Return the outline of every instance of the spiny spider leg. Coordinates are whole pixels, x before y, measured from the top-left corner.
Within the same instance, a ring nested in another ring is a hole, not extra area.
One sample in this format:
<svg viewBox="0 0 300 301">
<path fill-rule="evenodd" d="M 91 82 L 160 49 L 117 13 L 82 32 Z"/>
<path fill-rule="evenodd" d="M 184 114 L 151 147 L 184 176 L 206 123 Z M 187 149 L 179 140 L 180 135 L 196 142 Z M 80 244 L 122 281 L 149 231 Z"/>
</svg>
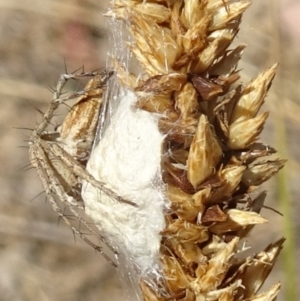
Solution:
<svg viewBox="0 0 300 301">
<path fill-rule="evenodd" d="M 32 132 L 29 145 L 29 153 L 31 164 L 36 170 L 48 198 L 53 209 L 71 228 L 75 233 L 87 243 L 102 254 L 112 265 L 117 266 L 104 252 L 101 247 L 92 242 L 82 231 L 71 222 L 71 216 L 68 217 L 62 210 L 59 204 L 63 205 L 69 209 L 76 221 L 83 225 L 92 234 L 106 244 L 113 253 L 117 254 L 116 250 L 107 242 L 105 238 L 92 228 L 87 221 L 78 212 L 81 207 L 77 205 L 78 197 L 81 201 L 80 186 L 83 180 L 89 182 L 97 188 L 118 201 L 133 205 L 135 204 L 120 197 L 108 188 L 101 182 L 95 180 L 93 176 L 86 171 L 85 166 L 91 150 L 100 111 L 105 84 L 112 74 L 112 71 L 102 71 L 101 72 L 74 74 L 62 74 L 58 83 L 52 100 L 41 121 Z M 79 96 L 76 102 L 64 119 L 60 132 L 55 131 L 50 133 L 46 130 L 60 104 L 67 100 L 74 98 L 74 96 Z M 87 76 L 91 76 L 92 78 L 83 91 L 61 98 L 62 90 L 66 83 L 70 79 L 76 79 Z"/>
<path fill-rule="evenodd" d="M 56 197 L 65 205 L 66 205 L 78 221 L 83 224 L 86 228 L 88 230 L 102 241 L 114 254 L 118 254 L 111 245 L 107 242 L 105 238 L 90 227 L 86 220 L 83 219 L 73 207 L 68 200 L 65 191 L 65 187 L 62 186 L 59 180 L 59 178 L 54 167 L 50 163 L 47 153 L 43 147 L 42 148 L 43 143 L 37 143 L 33 149 L 32 147 L 30 153 L 31 157 L 31 161 L 34 166 L 35 167 L 42 182 L 43 187 L 51 205 L 54 211 L 65 221 L 67 225 L 71 227 L 72 231 L 76 234 L 87 243 L 102 254 L 112 265 L 116 266 L 116 263 L 111 260 L 108 255 L 105 254 L 101 247 L 95 244 L 91 241 L 80 231 L 70 222 L 70 218 L 67 217 L 63 212 L 55 198 Z"/>
<path fill-rule="evenodd" d="M 63 161 L 69 168 L 73 168 L 73 170 L 74 174 L 78 176 L 83 180 L 87 181 L 95 187 L 102 191 L 109 196 L 114 199 L 120 202 L 123 202 L 130 205 L 135 206 L 137 205 L 133 202 L 129 201 L 122 198 L 109 189 L 105 187 L 106 184 L 97 180 L 90 174 L 71 156 L 67 153 L 57 144 L 51 144 L 50 146 L 53 151 L 53 153 Z"/>
</svg>

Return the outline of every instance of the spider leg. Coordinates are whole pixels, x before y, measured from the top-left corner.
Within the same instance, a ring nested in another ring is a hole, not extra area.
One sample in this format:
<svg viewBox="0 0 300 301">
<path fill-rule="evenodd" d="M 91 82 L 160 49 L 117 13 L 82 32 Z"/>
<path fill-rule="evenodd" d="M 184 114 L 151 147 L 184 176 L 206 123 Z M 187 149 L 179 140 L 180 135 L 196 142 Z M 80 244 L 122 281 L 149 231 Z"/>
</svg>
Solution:
<svg viewBox="0 0 300 301">
<path fill-rule="evenodd" d="M 86 220 L 82 218 L 70 203 L 67 199 L 64 186 L 59 180 L 60 176 L 57 172 L 49 162 L 49 158 L 47 152 L 47 146 L 44 141 L 41 140 L 36 142 L 30 146 L 30 151 L 31 163 L 35 168 L 41 181 L 46 194 L 49 201 L 53 209 L 66 223 L 72 230 L 76 234 L 88 244 L 96 250 L 110 263 L 114 266 L 118 265 L 113 261 L 109 257 L 103 250 L 100 246 L 95 244 L 89 239 L 76 227 L 71 223 L 70 218 L 65 215 L 62 210 L 58 204 L 60 202 L 65 205 L 80 223 L 84 225 L 89 232 L 100 239 L 115 255 L 117 254 L 116 250 L 108 243 L 104 237 L 97 232 L 88 224 Z"/>
<path fill-rule="evenodd" d="M 93 185 L 95 187 L 102 191 L 109 196 L 114 199 L 120 202 L 122 202 L 128 204 L 132 206 L 137 206 L 134 202 L 127 200 L 124 199 L 108 188 L 107 188 L 105 183 L 97 180 L 79 163 L 71 156 L 67 153 L 57 144 L 51 144 L 51 147 L 56 155 L 71 168 L 73 168 L 74 174 Z"/>
<path fill-rule="evenodd" d="M 83 72 L 78 74 L 62 74 L 54 90 L 53 97 L 46 111 L 43 115 L 42 120 L 35 128 L 32 132 L 29 143 L 29 155 L 31 164 L 35 169 L 42 183 L 44 190 L 53 209 L 62 220 L 72 229 L 73 233 L 78 235 L 82 239 L 89 245 L 102 254 L 105 259 L 114 266 L 118 265 L 106 254 L 101 246 L 91 241 L 87 235 L 92 235 L 101 241 L 117 256 L 117 252 L 97 230 L 93 228 L 86 218 L 81 216 L 84 214 L 84 208 L 78 205 L 78 196 L 81 198 L 80 188 L 82 180 L 89 182 L 97 188 L 116 200 L 133 205 L 133 203 L 123 199 L 106 187 L 104 183 L 98 181 L 85 170 L 85 166 L 81 164 L 78 158 L 73 156 L 60 146 L 60 143 L 70 143 L 77 148 L 77 141 L 94 138 L 94 131 L 93 127 L 97 127 L 97 120 L 92 119 L 98 114 L 93 110 L 100 110 L 100 106 L 96 107 L 89 106 L 88 110 L 86 106 L 81 106 L 83 101 L 89 102 L 102 97 L 104 87 L 108 79 L 112 76 L 113 71 L 100 70 L 88 73 Z M 60 105 L 66 101 L 78 97 L 76 104 L 72 106 L 63 123 L 66 128 L 65 140 L 61 141 L 60 133 L 56 130 L 51 132 L 46 130 Z M 61 98 L 62 90 L 69 79 L 79 79 L 83 77 L 92 77 L 83 91 L 74 93 Z M 63 205 L 72 215 L 67 215 L 62 208 Z M 81 224 L 88 233 L 86 234 L 80 229 Z M 80 224 L 78 226 L 74 225 L 74 220 Z M 75 131 L 68 131 L 68 127 L 73 130 L 73 126 Z M 81 136 L 78 140 L 77 131 Z M 90 119 L 94 120 L 92 123 Z"/>
</svg>

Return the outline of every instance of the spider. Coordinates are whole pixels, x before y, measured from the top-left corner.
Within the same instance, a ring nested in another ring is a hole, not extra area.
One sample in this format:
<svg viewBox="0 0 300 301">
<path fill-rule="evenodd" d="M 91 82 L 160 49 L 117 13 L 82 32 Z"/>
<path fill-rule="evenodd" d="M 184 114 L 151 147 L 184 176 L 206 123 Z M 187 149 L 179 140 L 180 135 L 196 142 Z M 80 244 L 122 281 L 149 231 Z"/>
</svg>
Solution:
<svg viewBox="0 0 300 301">
<path fill-rule="evenodd" d="M 114 199 L 118 201 L 134 205 L 132 202 L 123 199 L 107 188 L 104 183 L 98 181 L 86 171 L 85 166 L 89 157 L 92 147 L 98 122 L 100 109 L 103 102 L 103 96 L 107 82 L 114 72 L 103 70 L 89 73 L 70 74 L 66 73 L 61 75 L 54 92 L 53 98 L 41 121 L 33 130 L 29 142 L 29 155 L 31 164 L 35 169 L 42 183 L 43 188 L 50 203 L 53 209 L 71 228 L 74 234 L 76 234 L 88 244 L 101 253 L 113 266 L 117 266 L 116 262 L 111 259 L 103 250 L 101 246 L 97 243 L 92 242 L 86 235 L 92 235 L 100 239 L 117 257 L 117 251 L 106 241 L 105 237 L 95 230 L 84 215 L 84 206 L 81 196 L 81 183 L 83 180 L 88 182 Z M 61 125 L 51 132 L 47 130 L 56 111 L 63 102 L 77 97 L 77 100 L 65 117 Z M 69 79 L 79 79 L 85 77 L 91 77 L 83 91 L 62 98 L 62 90 Z M 80 227 L 82 226 L 88 234 L 84 234 Z M 65 214 L 65 209 L 69 210 L 70 214 Z M 74 220 L 78 222 L 79 226 L 74 224 Z"/>
</svg>

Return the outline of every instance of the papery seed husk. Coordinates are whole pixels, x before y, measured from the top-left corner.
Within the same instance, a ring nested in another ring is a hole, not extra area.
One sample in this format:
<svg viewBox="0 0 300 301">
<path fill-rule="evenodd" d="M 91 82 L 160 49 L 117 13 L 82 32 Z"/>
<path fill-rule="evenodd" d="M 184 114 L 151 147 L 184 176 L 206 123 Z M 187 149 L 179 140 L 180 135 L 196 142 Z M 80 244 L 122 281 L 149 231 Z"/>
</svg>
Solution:
<svg viewBox="0 0 300 301">
<path fill-rule="evenodd" d="M 270 68 L 266 70 L 260 74 L 253 80 L 248 84 L 244 90 L 240 99 L 236 105 L 231 119 L 231 123 L 247 120 L 256 116 L 257 113 L 263 103 L 271 83 L 275 75 L 277 63 Z"/>
<path fill-rule="evenodd" d="M 280 283 L 278 283 L 273 286 L 267 291 L 254 296 L 246 300 L 253 301 L 275 301 L 279 292 L 280 287 L 281 287 Z"/>
<path fill-rule="evenodd" d="M 168 195 L 169 198 L 171 202 L 171 206 L 172 210 L 174 210 L 178 216 L 187 220 L 187 221 L 191 221 L 195 220 L 199 212 L 202 212 L 204 207 L 199 201 L 197 202 L 194 201 L 191 195 L 187 194 L 177 187 L 169 184 L 167 189 Z"/>
<path fill-rule="evenodd" d="M 242 293 L 245 299 L 249 298 L 256 294 L 260 288 L 271 271 L 274 264 L 282 248 L 283 243 L 285 239 L 281 239 L 276 242 L 270 245 L 263 251 L 259 253 L 249 260 L 251 261 L 245 264 L 245 270 L 240 278 L 243 280 L 243 284 L 245 288 Z"/>
<path fill-rule="evenodd" d="M 220 187 L 215 190 L 211 197 L 210 202 L 214 202 L 225 198 L 233 193 L 236 189 L 240 183 L 242 179 L 242 177 L 246 168 L 245 166 L 228 166 L 218 172 L 218 176 L 221 182 Z"/>
<path fill-rule="evenodd" d="M 236 70 L 238 63 L 242 56 L 242 54 L 246 46 L 247 45 L 243 44 L 230 51 L 226 52 L 225 52 L 224 56 L 216 63 L 212 66 L 211 71 L 210 69 L 211 74 L 215 74 L 219 75 L 222 74 L 226 75 L 231 73 L 232 71 Z"/>
<path fill-rule="evenodd" d="M 131 88 L 135 88 L 137 86 L 138 82 L 138 80 L 136 76 L 132 73 L 131 73 L 127 70 L 126 70 L 124 66 L 120 64 L 120 63 L 115 57 L 111 57 L 111 61 L 113 66 L 116 71 L 118 78 L 123 85 L 123 86 Z"/>
<path fill-rule="evenodd" d="M 235 209 L 231 209 L 227 211 L 227 216 L 228 216 L 227 220 L 223 222 L 219 222 L 209 227 L 209 230 L 214 233 L 219 235 L 223 233 L 241 230 L 250 225 L 253 225 L 260 224 L 268 222 L 268 220 L 264 218 L 260 215 L 255 212 L 249 212 L 241 210 Z"/>
<path fill-rule="evenodd" d="M 209 12 L 213 15 L 213 19 L 209 28 L 212 31 L 224 27 L 233 20 L 238 19 L 240 15 L 242 15 L 244 11 L 248 8 L 251 3 L 250 1 L 240 1 L 238 2 L 232 3 L 225 6 L 223 4 L 218 10 L 214 9 L 214 11 Z"/>
<path fill-rule="evenodd" d="M 269 114 L 270 113 L 266 112 L 258 116 L 248 120 L 234 123 L 230 125 L 229 130 L 229 137 L 228 146 L 232 149 L 244 149 L 248 147 L 252 144 L 257 140 L 259 135 L 263 129 L 266 120 Z"/>
<path fill-rule="evenodd" d="M 164 229 L 163 234 L 167 236 L 171 234 L 172 235 L 173 234 L 177 240 L 183 243 L 189 242 L 190 243 L 200 243 L 205 241 L 208 240 L 209 236 L 208 234 L 207 227 L 188 222 L 181 219 L 176 219 L 173 223 L 169 224 L 165 230 Z"/>
<path fill-rule="evenodd" d="M 203 269 L 205 269 L 204 265 L 207 259 L 207 257 L 202 254 L 201 251 L 196 244 L 186 243 L 181 243 L 179 242 L 175 239 L 171 239 L 170 242 L 172 246 L 172 247 L 176 254 L 184 264 L 186 267 L 191 266 L 191 265 L 196 263 L 200 265 Z"/>
<path fill-rule="evenodd" d="M 153 95 L 157 94 L 160 95 L 164 94 L 169 95 L 172 93 L 176 91 L 180 91 L 187 81 L 187 75 L 186 75 L 182 73 L 174 72 L 170 72 L 170 73 L 163 75 L 158 75 L 151 77 L 145 81 L 140 83 L 138 87 L 135 89 L 138 93 L 139 95 L 141 92 L 148 93 L 149 95 Z"/>
<path fill-rule="evenodd" d="M 184 272 L 179 263 L 175 257 L 166 255 L 162 255 L 161 258 L 162 265 L 164 270 L 164 274 L 166 275 L 165 280 L 167 283 L 167 285 L 171 291 L 175 293 L 179 292 L 189 286 L 189 281 L 188 277 Z"/>
<path fill-rule="evenodd" d="M 242 285 L 240 280 L 239 280 L 224 288 L 213 290 L 212 291 L 207 293 L 206 298 L 206 300 L 226 301 L 233 301 L 234 295 L 237 288 Z"/>
<path fill-rule="evenodd" d="M 226 274 L 230 266 L 229 262 L 232 258 L 232 256 L 239 240 L 238 238 L 234 238 L 232 241 L 227 244 L 225 248 L 219 251 L 211 258 L 209 262 L 208 267 L 205 273 L 201 278 L 196 280 L 193 284 L 195 286 L 199 286 L 202 292 L 207 292 L 214 289 L 220 285 Z"/>
<path fill-rule="evenodd" d="M 222 150 L 208 121 L 206 116 L 201 115 L 197 129 L 192 143 L 190 149 L 189 156 L 187 162 L 187 175 L 189 180 L 194 187 L 196 187 L 205 179 L 210 175 L 215 172 L 215 167 L 218 163 L 222 155 Z"/>
<path fill-rule="evenodd" d="M 248 186 L 258 186 L 262 184 L 262 183 L 266 181 L 279 171 L 280 169 L 284 167 L 286 160 L 277 159 L 275 160 L 271 160 L 258 162 L 254 162 L 250 165 L 248 167 L 244 174 L 242 179 L 243 183 L 247 185 Z"/>
<path fill-rule="evenodd" d="M 142 56 L 154 65 L 160 66 L 159 70 L 166 70 L 162 73 L 166 73 L 170 72 L 173 65 L 176 59 L 180 56 L 181 50 L 175 40 L 173 39 L 171 31 L 167 27 L 162 28 L 157 25 L 151 21 L 151 19 L 136 15 L 131 15 L 131 21 L 134 25 L 130 31 L 133 36 L 134 36 L 136 43 L 132 51 L 136 47 L 140 49 Z M 147 36 L 143 35 L 143 32 L 148 32 Z M 156 73 L 160 74 L 162 72 L 156 72 Z M 160 46 L 165 45 L 162 47 Z"/>
<path fill-rule="evenodd" d="M 163 114 L 167 113 L 169 115 L 172 110 L 174 113 L 174 109 L 172 101 L 170 99 L 170 95 L 148 95 L 150 96 L 140 97 L 136 104 L 136 107 L 152 113 L 158 113 Z M 142 95 L 146 93 L 141 93 Z"/>
<path fill-rule="evenodd" d="M 186 28 L 191 28 L 197 21 L 202 19 L 204 16 L 206 12 L 207 1 L 190 0 L 186 0 L 188 1 L 185 1 L 185 6 L 182 13 L 181 19 L 184 24 L 185 24 Z"/>
<path fill-rule="evenodd" d="M 196 53 L 200 51 L 204 46 L 206 44 L 206 40 L 207 34 L 206 34 L 210 20 L 210 16 L 206 15 L 195 24 L 186 32 L 182 38 L 182 44 L 185 52 L 188 53 Z"/>
<path fill-rule="evenodd" d="M 199 109 L 197 94 L 197 93 L 195 89 L 191 83 L 186 83 L 181 90 L 174 95 L 176 106 L 181 112 L 181 118 L 185 120 L 190 116 L 192 115 L 192 116 L 198 113 Z"/>
<path fill-rule="evenodd" d="M 165 22 L 169 20 L 171 14 L 170 9 L 164 6 L 154 3 L 148 3 L 144 2 L 139 4 L 135 1 L 126 1 L 126 3 L 123 1 L 114 1 L 114 8 L 103 14 L 107 17 L 113 17 L 118 19 L 122 19 L 126 21 L 128 17 L 128 14 L 142 14 L 146 17 L 151 18 L 153 22 L 160 23 Z"/>
<path fill-rule="evenodd" d="M 223 30 L 219 30 L 214 32 L 208 37 L 209 43 L 207 47 L 201 51 L 197 58 L 194 60 L 193 65 L 191 71 L 193 73 L 200 73 L 205 72 L 220 55 L 225 51 L 232 41 L 236 34 L 238 28 L 238 24 L 229 29 Z"/>
</svg>

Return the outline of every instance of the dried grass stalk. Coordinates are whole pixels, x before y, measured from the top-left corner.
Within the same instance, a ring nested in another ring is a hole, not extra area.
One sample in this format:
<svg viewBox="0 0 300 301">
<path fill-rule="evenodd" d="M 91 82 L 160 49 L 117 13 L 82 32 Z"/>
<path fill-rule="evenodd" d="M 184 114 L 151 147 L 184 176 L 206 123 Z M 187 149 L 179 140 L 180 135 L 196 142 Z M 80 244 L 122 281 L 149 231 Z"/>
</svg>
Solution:
<svg viewBox="0 0 300 301">
<path fill-rule="evenodd" d="M 106 15 L 124 20 L 134 40 L 128 46 L 143 68 L 144 72 L 142 79 L 133 73 L 129 75 L 116 60 L 116 69 L 122 84 L 134 90 L 139 99 L 137 103 L 138 108 L 160 115 L 159 128 L 165 135 L 165 146 L 162 163 L 163 179 L 166 186 L 166 196 L 170 202 L 169 209 L 165 211 L 166 227 L 162 232 L 159 259 L 163 277 L 151 284 L 141 277 L 140 286 L 144 300 L 226 301 L 249 300 L 271 301 L 276 299 L 280 284 L 275 285 L 268 292 L 257 294 L 271 270 L 282 247 L 282 238 L 259 253 L 245 258 L 237 258 L 236 253 L 242 250 L 240 243 L 254 226 L 268 221 L 259 214 L 266 194 L 261 194 L 254 198 L 251 193 L 283 167 L 285 161 L 265 159 L 275 150 L 257 141 L 268 116 L 267 112 L 257 115 L 274 78 L 277 64 L 260 74 L 245 87 L 238 83 L 239 75 L 237 65 L 245 46 L 240 45 L 233 49 L 229 48 L 238 31 L 243 12 L 250 6 L 250 1 L 210 0 L 154 0 L 149 2 L 136 0 L 112 1 L 112 8 Z"/>
</svg>

